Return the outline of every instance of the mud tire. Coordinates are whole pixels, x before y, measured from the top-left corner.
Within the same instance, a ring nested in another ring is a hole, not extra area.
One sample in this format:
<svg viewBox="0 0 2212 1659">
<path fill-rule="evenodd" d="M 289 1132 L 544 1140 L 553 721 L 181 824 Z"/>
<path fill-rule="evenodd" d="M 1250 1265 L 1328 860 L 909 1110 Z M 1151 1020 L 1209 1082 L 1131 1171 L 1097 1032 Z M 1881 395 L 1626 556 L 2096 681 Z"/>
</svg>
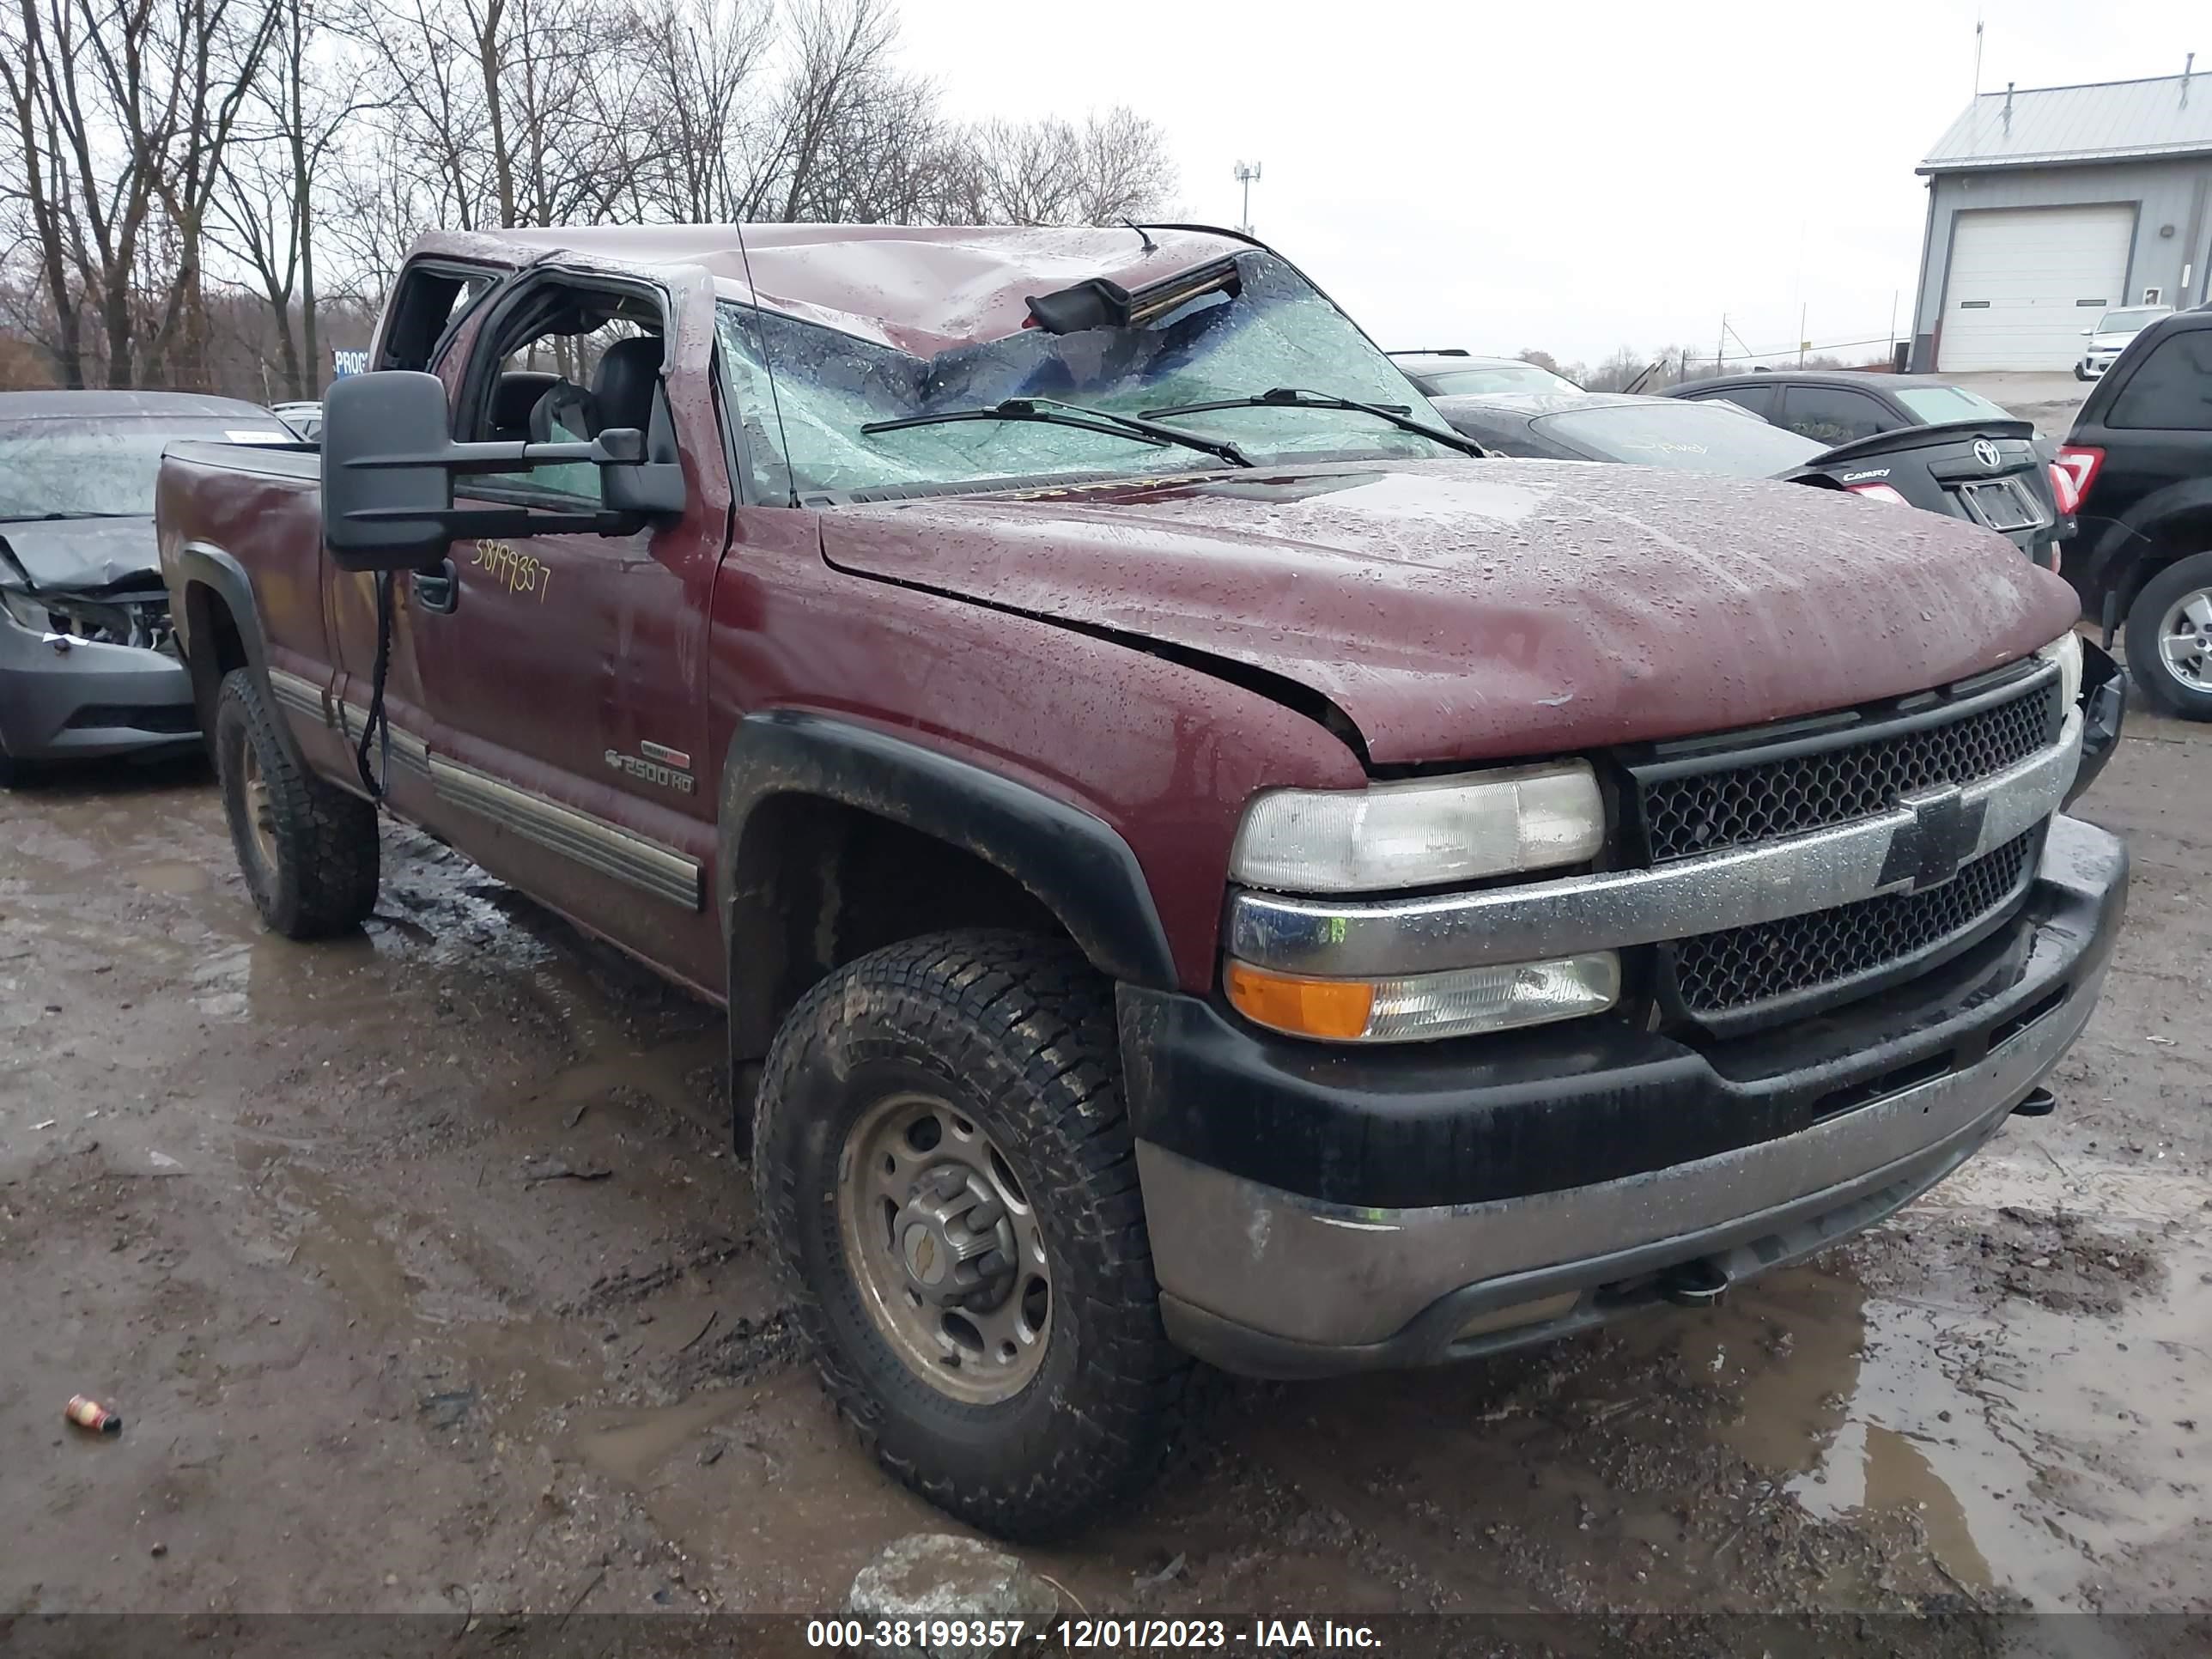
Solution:
<svg viewBox="0 0 2212 1659">
<path fill-rule="evenodd" d="M 357 927 L 372 912 L 380 885 L 380 843 L 375 806 L 306 771 L 295 763 L 250 671 L 238 668 L 226 675 L 220 688 L 215 721 L 214 746 L 222 802 L 242 875 L 263 921 L 273 931 L 296 940 L 332 936 Z M 248 757 L 266 792 L 266 840 L 274 855 L 264 855 L 247 800 Z"/>
<path fill-rule="evenodd" d="M 1194 1407 L 1194 1365 L 1164 1334 L 1130 1130 L 1124 1110 L 1111 988 L 1072 947 L 1036 935 L 981 931 L 926 935 L 862 957 L 817 984 L 784 1022 L 771 1047 L 756 1107 L 756 1178 L 763 1225 L 797 1298 L 795 1310 L 829 1392 L 886 1471 L 939 1507 L 1004 1540 L 1039 1540 L 1066 1536 L 1135 1498 L 1180 1450 Z M 927 1086 L 983 1128 L 1012 1165 L 1041 1224 L 1053 1285 L 1047 1353 L 1021 1392 L 988 1405 L 952 1399 L 902 1362 L 873 1322 L 846 1256 L 838 1211 L 840 1162 L 850 1128 L 889 1091 Z"/>
</svg>

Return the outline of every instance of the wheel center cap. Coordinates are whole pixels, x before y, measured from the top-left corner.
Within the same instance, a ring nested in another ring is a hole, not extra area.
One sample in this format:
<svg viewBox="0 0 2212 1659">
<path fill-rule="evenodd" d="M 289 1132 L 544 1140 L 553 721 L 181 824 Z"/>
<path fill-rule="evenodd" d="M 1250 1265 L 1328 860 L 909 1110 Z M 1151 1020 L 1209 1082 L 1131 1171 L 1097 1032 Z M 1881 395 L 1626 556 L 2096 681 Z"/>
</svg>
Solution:
<svg viewBox="0 0 2212 1659">
<path fill-rule="evenodd" d="M 902 1243 L 905 1267 L 910 1276 L 921 1285 L 934 1287 L 943 1277 L 948 1254 L 941 1249 L 933 1230 L 925 1224 L 917 1223 L 906 1229 Z"/>
<path fill-rule="evenodd" d="M 970 1304 L 1010 1279 L 1014 1255 L 1013 1234 L 1002 1209 L 980 1176 L 957 1166 L 946 1166 L 925 1176 L 894 1220 L 889 1242 L 912 1293 L 940 1305 Z"/>
</svg>

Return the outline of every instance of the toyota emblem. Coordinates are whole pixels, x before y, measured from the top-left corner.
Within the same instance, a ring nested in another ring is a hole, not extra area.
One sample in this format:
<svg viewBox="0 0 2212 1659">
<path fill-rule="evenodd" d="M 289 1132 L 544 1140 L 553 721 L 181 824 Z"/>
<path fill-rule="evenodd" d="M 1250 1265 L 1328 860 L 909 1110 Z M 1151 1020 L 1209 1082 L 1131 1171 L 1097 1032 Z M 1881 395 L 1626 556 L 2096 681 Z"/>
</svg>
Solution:
<svg viewBox="0 0 2212 1659">
<path fill-rule="evenodd" d="M 1994 471 L 2001 465 L 2001 458 L 1996 444 L 1985 438 L 1976 439 L 1973 447 L 1973 453 L 1976 459 L 1986 470 Z"/>
</svg>

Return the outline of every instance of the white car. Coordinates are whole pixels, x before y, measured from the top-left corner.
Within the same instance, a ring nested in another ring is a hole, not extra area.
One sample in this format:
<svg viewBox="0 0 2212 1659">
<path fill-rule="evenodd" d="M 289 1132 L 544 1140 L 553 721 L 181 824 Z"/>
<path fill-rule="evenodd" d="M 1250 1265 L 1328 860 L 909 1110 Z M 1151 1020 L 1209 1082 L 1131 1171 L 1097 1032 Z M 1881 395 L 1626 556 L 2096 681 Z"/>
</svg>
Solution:
<svg viewBox="0 0 2212 1659">
<path fill-rule="evenodd" d="M 2074 371 L 2075 380 L 2085 381 L 2100 379 L 2137 333 L 2155 321 L 2172 313 L 2173 307 L 2156 304 L 2106 311 L 2094 327 L 2082 331 L 2088 343 Z"/>
<path fill-rule="evenodd" d="M 294 401 L 273 404 L 272 410 L 301 441 L 313 443 L 319 441 L 322 405 L 319 401 Z"/>
</svg>

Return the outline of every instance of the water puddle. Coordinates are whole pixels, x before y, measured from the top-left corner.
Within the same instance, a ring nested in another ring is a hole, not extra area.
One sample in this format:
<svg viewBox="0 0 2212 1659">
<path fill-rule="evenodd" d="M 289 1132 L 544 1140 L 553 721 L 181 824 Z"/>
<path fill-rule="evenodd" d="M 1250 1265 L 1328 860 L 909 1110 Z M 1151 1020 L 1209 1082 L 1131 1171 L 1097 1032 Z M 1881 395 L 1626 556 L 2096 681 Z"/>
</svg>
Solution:
<svg viewBox="0 0 2212 1659">
<path fill-rule="evenodd" d="M 2090 1270 L 2130 1267 L 2129 1243 L 2164 1264 L 2160 1285 L 2123 1286 L 2112 1307 L 2085 1307 L 2067 1286 L 2081 1281 L 2065 1254 L 2049 1211 L 1993 1212 L 1954 1202 L 1912 1211 L 1885 1248 L 1903 1248 L 1925 1273 L 1907 1273 L 1895 1288 L 1866 1289 L 1839 1267 L 1810 1267 L 1753 1286 L 1680 1336 L 1681 1364 L 1733 1395 L 1738 1409 L 1723 1437 L 1757 1466 L 1782 1472 L 1782 1490 L 1814 1518 L 1844 1522 L 1899 1511 L 1917 1519 L 1942 1571 L 1962 1588 L 2021 1595 L 2039 1610 L 2089 1607 L 2112 1561 L 2171 1548 L 2203 1513 L 2212 1484 L 2212 1406 L 2201 1384 L 2212 1358 L 2212 1247 L 2187 1231 L 2089 1235 Z M 1996 1258 L 1987 1271 L 1963 1270 L 1938 1248 L 1946 1234 L 1966 1240 L 1967 1261 Z"/>
<path fill-rule="evenodd" d="M 748 1392 L 738 1389 L 703 1393 L 674 1405 L 642 1410 L 599 1414 L 581 1419 L 573 1441 L 578 1459 L 603 1475 L 638 1490 L 648 1487 L 658 1468 L 682 1447 L 697 1445 L 703 1432 L 742 1413 L 750 1402 Z"/>
<path fill-rule="evenodd" d="M 161 860 L 140 865 L 129 871 L 123 878 L 128 884 L 149 891 L 174 896 L 191 896 L 208 890 L 213 884 L 211 876 L 203 866 L 179 860 Z"/>
<path fill-rule="evenodd" d="M 288 1199 L 307 1205 L 295 1259 L 319 1274 L 363 1327 L 386 1342 L 404 1342 L 414 1370 L 438 1384 L 440 1400 L 485 1396 L 508 1418 L 525 1416 L 574 1401 L 595 1384 L 599 1372 L 572 1321 L 515 1313 L 504 1306 L 465 1258 L 469 1242 L 441 1223 L 404 1212 L 377 1211 L 355 1201 L 331 1177 L 296 1165 L 284 1172 Z"/>
</svg>

